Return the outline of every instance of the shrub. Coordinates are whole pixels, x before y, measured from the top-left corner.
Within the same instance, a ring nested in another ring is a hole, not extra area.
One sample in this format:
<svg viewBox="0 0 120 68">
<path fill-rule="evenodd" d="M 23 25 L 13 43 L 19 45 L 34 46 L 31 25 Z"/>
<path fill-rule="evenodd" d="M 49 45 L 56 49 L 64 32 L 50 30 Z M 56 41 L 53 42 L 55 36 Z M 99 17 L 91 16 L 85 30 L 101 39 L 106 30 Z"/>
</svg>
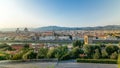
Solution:
<svg viewBox="0 0 120 68">
<path fill-rule="evenodd" d="M 108 58 L 108 55 L 105 49 L 103 50 L 102 51 L 102 58 Z"/>
<path fill-rule="evenodd" d="M 38 52 L 37 58 L 41 59 L 42 58 L 46 58 L 47 57 L 48 49 L 49 48 L 40 48 Z"/>
<path fill-rule="evenodd" d="M 68 53 L 66 54 L 61 57 L 61 60 L 67 60 L 71 59 L 70 54 L 71 53 Z"/>
<path fill-rule="evenodd" d="M 68 53 L 68 49 L 67 46 L 60 46 L 56 48 L 55 49 L 55 58 L 59 59 L 57 60 L 62 60 L 62 57 L 66 54 Z"/>
<path fill-rule="evenodd" d="M 82 48 L 76 47 L 72 49 L 70 53 L 71 53 L 71 57 L 74 58 L 78 58 L 80 54 L 83 54 L 85 52 L 81 49 Z"/>
<path fill-rule="evenodd" d="M 23 54 L 21 53 L 17 53 L 19 54 L 12 55 L 14 56 L 10 59 L 14 60 L 18 60 L 22 59 Z"/>
<path fill-rule="evenodd" d="M 35 51 L 31 50 L 29 51 L 22 56 L 22 59 L 26 60 L 29 59 L 36 59 L 36 56 L 37 54 L 33 52 Z"/>
<path fill-rule="evenodd" d="M 106 49 L 105 47 L 107 54 L 108 52 L 109 57 L 112 53 L 117 52 L 118 54 L 119 47 L 115 45 L 108 45 L 107 47 L 106 45 Z"/>
<path fill-rule="evenodd" d="M 79 40 L 73 42 L 73 47 L 82 47 L 84 43 Z"/>
<path fill-rule="evenodd" d="M 50 49 L 49 51 L 48 49 L 47 58 L 55 58 L 55 49 Z"/>
<path fill-rule="evenodd" d="M 100 58 L 100 54 L 98 49 L 96 49 L 94 56 L 93 54 L 93 59 L 99 59 Z"/>
<path fill-rule="evenodd" d="M 117 52 L 115 52 L 111 54 L 110 59 L 117 59 L 118 57 L 118 56 Z"/>
<path fill-rule="evenodd" d="M 5 54 L 0 54 L 0 60 L 5 60 L 6 58 Z"/>
<path fill-rule="evenodd" d="M 77 59 L 77 62 L 86 63 L 99 63 L 112 64 L 117 64 L 117 60 L 107 59 Z"/>
<path fill-rule="evenodd" d="M 15 54 L 10 58 L 13 60 L 18 60 L 23 59 L 23 55 L 29 51 L 29 49 L 24 49 L 19 52 Z"/>
<path fill-rule="evenodd" d="M 98 49 L 98 50 L 101 55 L 101 49 L 99 45 L 84 45 L 84 49 L 85 55 L 86 53 L 89 58 L 93 58 L 94 53 L 95 55 L 95 50 Z"/>
</svg>

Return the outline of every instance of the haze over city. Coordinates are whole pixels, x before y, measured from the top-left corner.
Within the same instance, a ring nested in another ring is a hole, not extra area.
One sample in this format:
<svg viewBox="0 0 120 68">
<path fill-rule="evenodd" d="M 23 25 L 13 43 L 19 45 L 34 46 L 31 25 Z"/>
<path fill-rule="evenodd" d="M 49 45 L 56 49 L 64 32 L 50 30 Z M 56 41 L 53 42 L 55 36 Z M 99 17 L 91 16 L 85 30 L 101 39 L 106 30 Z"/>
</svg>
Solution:
<svg viewBox="0 0 120 68">
<path fill-rule="evenodd" d="M 113 25 L 120 25 L 120 0 L 0 0 L 0 10 L 1 8 L 0 15 L 0 28 L 10 28 L 25 27 L 32 28 L 45 26 L 49 26 L 53 25 L 57 26 L 74 27 L 79 27 L 96 26 Z"/>
</svg>

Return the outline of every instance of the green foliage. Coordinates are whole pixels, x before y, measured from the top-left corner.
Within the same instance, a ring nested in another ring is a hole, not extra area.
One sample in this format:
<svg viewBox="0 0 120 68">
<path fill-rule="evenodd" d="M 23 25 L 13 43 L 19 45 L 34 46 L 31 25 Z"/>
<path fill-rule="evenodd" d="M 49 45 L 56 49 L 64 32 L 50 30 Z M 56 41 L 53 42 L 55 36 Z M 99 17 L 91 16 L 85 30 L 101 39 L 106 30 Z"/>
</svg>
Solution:
<svg viewBox="0 0 120 68">
<path fill-rule="evenodd" d="M 70 52 L 69 54 L 67 46 L 60 46 L 54 49 L 49 50 L 47 54 L 47 57 L 50 58 L 58 58 L 60 60 L 65 60 L 70 59 Z"/>
<path fill-rule="evenodd" d="M 8 45 L 4 43 L 5 44 L 0 44 L 0 48 L 9 47 L 9 45 Z"/>
<path fill-rule="evenodd" d="M 35 59 L 37 55 L 36 52 L 35 54 L 33 50 L 31 50 L 29 51 L 22 56 L 22 57 L 24 60 L 31 59 Z"/>
<path fill-rule="evenodd" d="M 29 49 L 29 44 L 24 44 L 24 46 L 23 50 Z"/>
<path fill-rule="evenodd" d="M 118 57 L 118 55 L 119 47 L 115 45 L 109 45 L 105 46 L 104 44 L 96 45 L 92 44 L 94 45 L 84 45 L 83 47 L 83 43 L 80 41 L 78 40 L 73 43 L 73 47 L 72 50 L 69 50 L 67 46 L 59 46 L 55 48 L 51 49 L 47 48 L 40 48 L 38 52 L 39 53 L 35 53 L 33 49 L 30 49 L 28 44 L 25 44 L 24 48 L 20 51 L 17 53 L 13 55 L 11 55 L 4 53 L 0 52 L 0 60 L 12 59 L 13 60 L 19 60 L 24 59 L 22 60 L 32 59 L 36 59 L 36 58 L 38 59 L 49 58 L 47 59 L 52 58 L 57 58 L 59 60 L 64 60 L 73 59 L 80 58 L 99 59 L 103 58 L 106 59 L 108 58 L 113 59 L 117 59 Z M 3 51 L 6 50 L 4 51 L 8 50 L 12 50 L 10 46 L 6 44 L 0 44 L 0 50 L 2 49 Z M 96 60 L 93 62 L 97 62 L 102 63 L 100 61 L 96 61 Z M 86 61 L 90 62 L 87 60 L 85 60 L 86 63 Z M 102 60 L 103 64 L 105 61 L 103 62 Z M 91 63 L 91 60 L 90 61 Z M 111 61 L 110 62 L 111 64 Z"/>
<path fill-rule="evenodd" d="M 55 51 L 55 58 L 59 59 L 57 60 L 62 60 L 64 55 L 68 53 L 68 49 L 67 46 L 60 46 L 56 48 Z"/>
<path fill-rule="evenodd" d="M 13 50 L 12 47 L 4 43 L 5 44 L 0 44 L 0 50 L 3 51 L 9 50 Z"/>
<path fill-rule="evenodd" d="M 12 56 L 14 57 L 10 58 L 13 60 L 18 60 L 22 59 L 23 54 L 22 53 L 18 53 Z"/>
<path fill-rule="evenodd" d="M 102 52 L 102 58 L 108 58 L 108 55 L 105 49 L 103 49 Z"/>
<path fill-rule="evenodd" d="M 25 44 L 24 47 L 25 48 L 29 48 L 29 44 Z"/>
<path fill-rule="evenodd" d="M 0 50 L 0 60 L 8 60 L 10 57 L 10 55 L 4 52 L 1 52 Z"/>
<path fill-rule="evenodd" d="M 100 54 L 98 49 L 96 49 L 95 52 L 94 56 L 93 54 L 93 59 L 99 59 L 100 58 Z"/>
<path fill-rule="evenodd" d="M 36 59 L 37 57 L 36 58 L 37 54 L 36 52 L 35 54 L 33 50 L 29 52 L 28 57 L 30 59 Z"/>
<path fill-rule="evenodd" d="M 6 58 L 5 54 L 1 52 L 0 55 L 0 60 L 5 60 Z"/>
<path fill-rule="evenodd" d="M 41 59 L 42 58 L 47 58 L 48 48 L 40 48 L 38 52 L 37 58 Z"/>
<path fill-rule="evenodd" d="M 101 49 L 99 45 L 84 45 L 84 49 L 85 55 L 86 53 L 88 57 L 91 58 L 92 58 L 94 54 L 96 49 L 98 49 L 98 50 L 101 55 Z"/>
<path fill-rule="evenodd" d="M 111 54 L 110 59 L 117 59 L 118 57 L 118 56 L 117 52 L 115 52 Z"/>
<path fill-rule="evenodd" d="M 77 59 L 77 62 L 84 63 L 101 63 L 104 64 L 102 63 L 109 64 L 117 64 L 117 60 L 107 59 Z"/>
<path fill-rule="evenodd" d="M 68 53 L 64 54 L 61 58 L 61 60 L 67 60 L 71 59 L 70 54 L 71 53 Z"/>
<path fill-rule="evenodd" d="M 79 40 L 73 42 L 73 47 L 82 47 L 84 43 Z"/>
<path fill-rule="evenodd" d="M 49 51 L 48 49 L 47 58 L 55 58 L 55 49 L 50 49 Z"/>
<path fill-rule="evenodd" d="M 1 55 L 0 58 L 0 60 L 6 60 L 6 59 L 5 55 Z"/>
<path fill-rule="evenodd" d="M 119 47 L 115 45 L 108 45 L 107 47 L 106 45 L 106 49 L 105 47 L 107 54 L 108 52 L 109 57 L 112 53 L 117 52 L 118 54 Z"/>
<path fill-rule="evenodd" d="M 118 63 L 118 67 L 120 67 L 120 54 L 118 54 L 118 60 L 117 58 Z"/>
<path fill-rule="evenodd" d="M 29 51 L 22 56 L 22 59 L 26 60 L 29 59 L 35 59 L 37 55 L 36 53 L 33 52 L 35 51 L 31 50 Z"/>
<path fill-rule="evenodd" d="M 71 53 L 71 57 L 74 58 L 78 58 L 80 54 L 83 54 L 85 52 L 80 48 L 76 47 L 72 49 L 70 53 Z"/>
<path fill-rule="evenodd" d="M 19 60 L 23 58 L 23 55 L 29 51 L 29 49 L 22 49 L 22 50 L 14 55 L 13 55 L 11 59 L 14 60 Z"/>
</svg>

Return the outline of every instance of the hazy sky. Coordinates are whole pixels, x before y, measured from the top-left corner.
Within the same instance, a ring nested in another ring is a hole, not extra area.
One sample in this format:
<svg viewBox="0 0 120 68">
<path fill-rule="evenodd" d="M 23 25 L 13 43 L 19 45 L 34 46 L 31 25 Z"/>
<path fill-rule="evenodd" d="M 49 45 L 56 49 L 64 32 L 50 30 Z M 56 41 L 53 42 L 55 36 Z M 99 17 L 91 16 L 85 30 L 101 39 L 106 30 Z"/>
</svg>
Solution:
<svg viewBox="0 0 120 68">
<path fill-rule="evenodd" d="M 120 25 L 120 0 L 0 0 L 0 28 L 8 28 L 25 27 L 34 27 L 49 26 L 54 25 L 59 26 L 76 27 L 96 26 L 107 25 Z"/>
</svg>

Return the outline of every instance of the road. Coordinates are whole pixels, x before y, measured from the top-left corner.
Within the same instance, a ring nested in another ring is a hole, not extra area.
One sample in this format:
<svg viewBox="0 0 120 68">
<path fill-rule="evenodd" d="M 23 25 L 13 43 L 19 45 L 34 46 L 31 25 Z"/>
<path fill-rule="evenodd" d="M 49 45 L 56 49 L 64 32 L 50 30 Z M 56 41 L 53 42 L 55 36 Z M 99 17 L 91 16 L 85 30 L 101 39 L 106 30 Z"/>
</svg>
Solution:
<svg viewBox="0 0 120 68">
<path fill-rule="evenodd" d="M 7 64 L 9 63 L 5 64 L 0 64 L 0 68 L 118 68 L 117 65 L 118 64 L 102 64 L 88 63 L 83 63 L 69 62 L 58 62 L 60 63 L 52 62 L 42 62 L 44 63 L 40 62 L 31 62 L 27 63 L 26 62 L 22 63 L 15 63 Z"/>
<path fill-rule="evenodd" d="M 117 68 L 117 65 L 113 64 L 99 64 L 87 63 L 60 63 L 57 68 Z"/>
</svg>

